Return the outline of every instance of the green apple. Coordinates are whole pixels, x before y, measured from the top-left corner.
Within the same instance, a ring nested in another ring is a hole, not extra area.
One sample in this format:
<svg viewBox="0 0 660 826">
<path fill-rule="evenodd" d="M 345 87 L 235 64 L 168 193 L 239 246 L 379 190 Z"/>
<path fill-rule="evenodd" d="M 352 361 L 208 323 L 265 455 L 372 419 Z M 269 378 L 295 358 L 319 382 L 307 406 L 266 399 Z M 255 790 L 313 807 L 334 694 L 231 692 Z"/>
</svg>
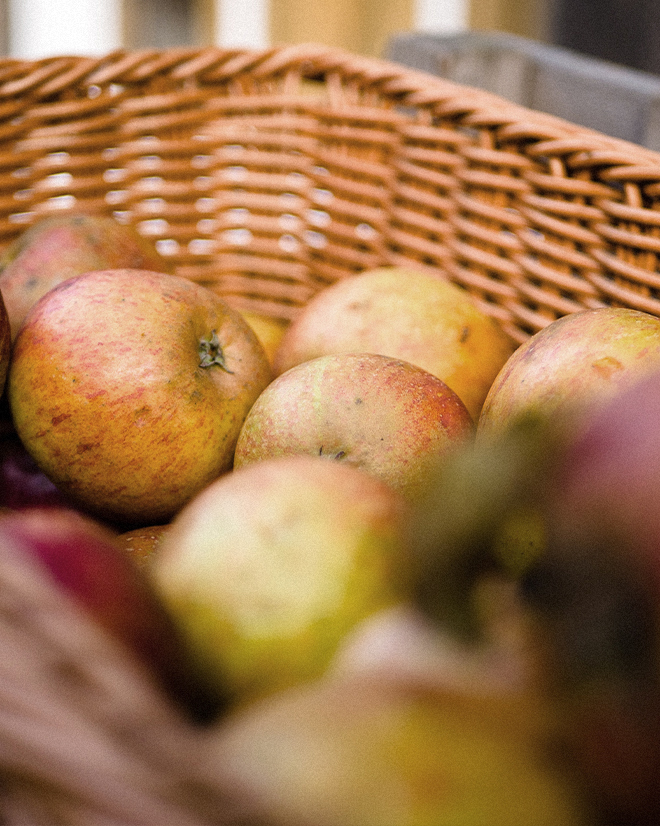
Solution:
<svg viewBox="0 0 660 826">
<path fill-rule="evenodd" d="M 402 539 L 403 516 L 407 510 L 404 500 L 385 484 L 355 467 L 323 457 L 290 456 L 252 464 L 215 480 L 183 508 L 170 525 L 149 567 L 157 589 L 211 679 L 238 702 L 315 677 L 326 669 L 342 639 L 361 619 L 401 600 L 406 590 L 406 556 Z"/>
</svg>

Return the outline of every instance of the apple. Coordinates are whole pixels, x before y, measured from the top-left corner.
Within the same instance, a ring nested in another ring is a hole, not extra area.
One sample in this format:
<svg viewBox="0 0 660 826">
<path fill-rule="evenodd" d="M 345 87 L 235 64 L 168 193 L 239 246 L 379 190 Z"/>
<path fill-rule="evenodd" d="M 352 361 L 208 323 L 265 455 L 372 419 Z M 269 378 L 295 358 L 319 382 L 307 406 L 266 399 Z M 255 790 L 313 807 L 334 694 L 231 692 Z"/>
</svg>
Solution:
<svg viewBox="0 0 660 826">
<path fill-rule="evenodd" d="M 244 310 L 240 310 L 243 316 L 253 329 L 262 345 L 272 366 L 275 356 L 288 325 L 287 321 L 260 313 Z"/>
<path fill-rule="evenodd" d="M 660 367 L 660 318 L 643 312 L 627 308 L 604 307 L 573 313 L 552 322 L 518 347 L 494 380 L 484 403 L 477 425 L 477 437 L 503 427 L 527 410 L 534 409 L 547 417 L 561 415 L 579 409 L 588 410 L 592 405 L 611 397 L 649 371 Z"/>
<path fill-rule="evenodd" d="M 440 626 L 465 639 L 478 639 L 484 634 L 484 624 L 475 604 L 478 587 L 492 577 L 517 585 L 545 551 L 547 526 L 543 506 L 548 477 L 566 436 L 562 421 L 526 414 L 507 428 L 461 445 L 446 456 L 428 476 L 425 489 L 415 502 L 406 528 L 414 602 Z"/>
<path fill-rule="evenodd" d="M 0 290 L 4 297 L 14 339 L 28 310 L 40 297 L 63 280 L 92 270 L 126 268 L 168 271 L 171 265 L 156 249 L 131 226 L 122 224 L 110 216 L 72 212 L 41 218 L 21 233 L 5 250 L 0 259 Z"/>
<path fill-rule="evenodd" d="M 139 566 L 144 567 L 150 565 L 154 556 L 158 551 L 168 529 L 170 525 L 164 525 L 146 526 L 122 532 L 116 538 L 124 548 L 128 555 L 132 557 Z"/>
<path fill-rule="evenodd" d="M 271 457 L 303 453 L 328 456 L 363 469 L 412 499 L 417 496 L 431 470 L 443 454 L 473 436 L 473 422 L 463 402 L 444 382 L 421 368 L 400 360 L 372 353 L 342 353 L 319 357 L 295 366 L 273 380 L 261 394 L 247 415 L 237 440 L 234 462 L 236 468 Z"/>
<path fill-rule="evenodd" d="M 209 760 L 226 783 L 246 794 L 254 821 L 281 826 L 394 826 L 530 826 L 586 826 L 595 822 L 577 787 L 544 749 L 546 719 L 536 702 L 521 692 L 491 685 L 485 669 L 469 687 L 425 687 L 359 676 L 327 678 L 278 693 L 225 716 L 211 731 Z"/>
<path fill-rule="evenodd" d="M 385 484 L 353 466 L 317 456 L 295 455 L 251 464 L 218 478 L 190 501 L 174 518 L 149 568 L 157 591 L 195 653 L 200 668 L 208 669 L 209 681 L 221 687 L 236 704 L 318 676 L 326 669 L 344 636 L 363 618 L 401 600 L 406 588 L 406 552 L 400 538 L 406 501 Z"/>
<path fill-rule="evenodd" d="M 192 661 L 184 641 L 156 594 L 152 585 L 117 542 L 114 534 L 92 519 L 66 508 L 30 508 L 7 514 L 0 519 L 0 545 L 4 554 L 13 554 L 39 566 L 45 577 L 55 584 L 65 598 L 71 600 L 120 645 L 125 649 L 144 672 L 194 721 L 208 721 L 222 708 L 223 698 L 213 693 L 201 678 Z"/>
<path fill-rule="evenodd" d="M 479 624 L 474 611 L 474 589 L 482 576 L 502 575 L 517 584 L 528 623 L 529 646 L 534 649 L 537 673 L 558 717 L 557 745 L 571 762 L 602 823 L 650 825 L 660 823 L 660 517 L 658 480 L 660 476 L 660 367 L 588 410 L 573 408 L 569 415 L 519 419 L 515 425 L 477 440 L 472 449 L 450 457 L 430 484 L 428 499 L 411 520 L 409 539 L 412 592 L 417 606 L 439 626 L 479 640 Z M 542 538 L 537 552 L 524 568 L 513 571 L 500 545 L 504 527 L 524 515 L 536 521 Z"/>
<path fill-rule="evenodd" d="M 548 526 L 546 551 L 524 579 L 525 599 L 534 611 L 546 646 L 547 673 L 566 719 L 565 738 L 610 822 L 654 824 L 660 822 L 660 463 L 660 367 L 598 408 L 562 449 L 549 478 L 543 502 Z"/>
<path fill-rule="evenodd" d="M 480 309 L 466 290 L 450 282 L 439 273 L 435 276 L 426 271 L 397 267 L 380 267 L 340 280 L 316 294 L 299 313 L 286 331 L 275 354 L 274 367 L 276 375 L 303 361 L 329 354 L 356 351 L 374 352 L 410 362 L 437 376 L 453 389 L 464 403 L 475 421 L 493 380 L 515 348 L 515 344 L 495 320 Z"/>
<path fill-rule="evenodd" d="M 243 318 L 211 290 L 171 274 L 126 269 L 92 272 L 71 278 L 51 290 L 31 309 L 15 341 L 8 379 L 9 402 L 16 432 L 41 469 L 74 504 L 99 517 L 130 528 L 167 522 L 182 505 L 218 475 L 230 469 L 238 433 L 250 406 L 272 378 L 269 363 L 257 338 Z"/>
<path fill-rule="evenodd" d="M 343 640 L 327 673 L 331 676 L 365 676 L 379 681 L 428 688 L 472 688 L 487 672 L 489 685 L 494 688 L 534 690 L 537 675 L 528 645 L 526 619 L 518 592 L 508 583 L 491 581 L 481 584 L 483 609 L 479 609 L 483 619 L 484 631 L 478 644 L 462 640 L 447 628 L 441 628 L 410 601 L 381 610 L 359 623 Z"/>
<path fill-rule="evenodd" d="M 605 535 L 624 543 L 616 552 L 631 551 L 630 560 L 645 561 L 653 578 L 653 589 L 660 589 L 660 510 L 657 506 L 660 469 L 660 430 L 657 425 L 660 414 L 660 364 L 656 369 L 613 397 L 589 416 L 584 427 L 576 431 L 567 439 L 553 473 L 548 497 L 552 504 L 552 518 L 555 529 L 571 533 L 581 529 L 588 519 L 591 524 L 589 531 L 597 529 Z"/>
</svg>

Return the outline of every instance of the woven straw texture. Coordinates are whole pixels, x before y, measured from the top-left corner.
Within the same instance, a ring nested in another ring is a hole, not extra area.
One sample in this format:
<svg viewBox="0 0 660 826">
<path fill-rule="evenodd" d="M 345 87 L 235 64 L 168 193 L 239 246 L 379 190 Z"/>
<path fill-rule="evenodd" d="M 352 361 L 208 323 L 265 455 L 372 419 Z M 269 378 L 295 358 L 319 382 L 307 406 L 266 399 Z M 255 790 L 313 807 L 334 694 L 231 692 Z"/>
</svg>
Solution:
<svg viewBox="0 0 660 826">
<path fill-rule="evenodd" d="M 311 44 L 255 52 L 212 49 L 121 52 L 99 58 L 59 57 L 33 62 L 0 60 L 0 247 L 38 216 L 57 210 L 80 209 L 112 213 L 153 239 L 180 274 L 215 288 L 241 308 L 289 319 L 322 285 L 374 265 L 401 264 L 438 268 L 466 288 L 519 342 L 564 313 L 607 303 L 659 312 L 660 155 L 515 105 L 489 94 L 386 62 Z"/>
<path fill-rule="evenodd" d="M 0 249 L 39 217 L 66 209 L 112 214 L 154 240 L 178 273 L 215 289 L 237 307 L 287 319 L 324 285 L 374 265 L 396 264 L 438 269 L 463 287 L 519 342 L 563 314 L 608 303 L 660 313 L 660 155 L 514 105 L 492 95 L 388 63 L 310 44 L 256 52 L 213 49 L 119 52 L 96 59 L 64 56 L 33 62 L 0 60 Z M 40 574 L 4 553 L 0 567 L 0 823 L 152 826 L 256 823 L 204 762 L 204 733 L 189 726 L 105 637 L 47 586 Z"/>
</svg>

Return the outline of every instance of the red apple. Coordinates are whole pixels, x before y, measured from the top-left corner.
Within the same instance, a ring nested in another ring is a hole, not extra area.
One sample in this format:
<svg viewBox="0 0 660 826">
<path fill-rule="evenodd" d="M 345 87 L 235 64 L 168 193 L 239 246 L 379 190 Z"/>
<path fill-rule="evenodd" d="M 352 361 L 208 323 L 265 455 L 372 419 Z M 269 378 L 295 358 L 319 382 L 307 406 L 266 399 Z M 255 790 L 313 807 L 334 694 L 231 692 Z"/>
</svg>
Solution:
<svg viewBox="0 0 660 826">
<path fill-rule="evenodd" d="M 325 455 L 362 468 L 412 499 L 417 496 L 431 470 L 446 451 L 473 436 L 473 424 L 467 409 L 456 393 L 437 377 L 414 365 L 381 355 L 365 353 L 344 353 L 316 358 L 298 365 L 277 377 L 262 393 L 249 412 L 239 434 L 234 459 L 235 467 L 272 457 L 296 454 Z"/>
<path fill-rule="evenodd" d="M 314 456 L 295 455 L 252 464 L 219 478 L 190 501 L 173 520 L 149 567 L 158 592 L 189 641 L 201 667 L 238 702 L 317 676 L 327 667 L 342 639 L 359 621 L 386 606 L 398 603 L 407 591 L 406 554 L 400 534 L 406 509 L 403 499 L 385 484 L 353 466 Z"/>
<path fill-rule="evenodd" d="M 113 270 L 87 273 L 59 284 L 34 305 L 16 339 L 9 374 L 9 399 L 16 432 L 39 466 L 74 504 L 100 517 L 132 527 L 167 522 L 180 507 L 214 478 L 231 468 L 238 433 L 249 408 L 271 378 L 270 367 L 261 345 L 245 320 L 212 291 L 177 276 L 139 270 Z"/>
<path fill-rule="evenodd" d="M 274 368 L 277 375 L 297 364 L 320 356 L 345 352 L 374 352 L 410 362 L 437 376 L 456 392 L 476 421 L 491 383 L 515 348 L 514 343 L 497 322 L 482 310 L 466 290 L 448 281 L 442 274 L 402 267 L 380 267 L 338 281 L 321 291 L 310 300 L 287 329 L 275 353 Z"/>
<path fill-rule="evenodd" d="M 131 654 L 164 691 L 195 719 L 207 719 L 219 710 L 222 699 L 211 692 L 192 663 L 186 646 L 147 578 L 117 542 L 113 534 L 93 520 L 68 509 L 34 508 L 7 514 L 0 520 L 0 545 L 3 553 L 22 554 L 43 568 L 44 573 L 74 602 Z"/>
<path fill-rule="evenodd" d="M 624 308 L 605 307 L 570 314 L 551 323 L 517 348 L 494 380 L 484 403 L 477 425 L 477 437 L 500 430 L 526 411 L 533 410 L 547 418 L 567 413 L 576 416 L 578 410 L 587 410 L 595 404 L 610 398 L 648 372 L 660 367 L 660 318 L 640 311 Z"/>
<path fill-rule="evenodd" d="M 121 224 L 110 216 L 79 213 L 65 213 L 42 218 L 25 230 L 5 250 L 0 260 L 0 289 L 5 298 L 13 339 L 15 337 L 30 307 L 43 295 L 63 280 L 93 270 L 125 268 L 168 271 L 170 266 L 166 259 L 158 254 L 155 248 L 131 226 Z"/>
<path fill-rule="evenodd" d="M 660 369 L 646 377 L 599 408 L 562 451 L 544 497 L 548 528 L 547 550 L 525 580 L 526 601 L 534 608 L 548 648 L 547 670 L 567 716 L 566 738 L 611 822 L 654 824 L 660 822 L 660 427 Z"/>
</svg>

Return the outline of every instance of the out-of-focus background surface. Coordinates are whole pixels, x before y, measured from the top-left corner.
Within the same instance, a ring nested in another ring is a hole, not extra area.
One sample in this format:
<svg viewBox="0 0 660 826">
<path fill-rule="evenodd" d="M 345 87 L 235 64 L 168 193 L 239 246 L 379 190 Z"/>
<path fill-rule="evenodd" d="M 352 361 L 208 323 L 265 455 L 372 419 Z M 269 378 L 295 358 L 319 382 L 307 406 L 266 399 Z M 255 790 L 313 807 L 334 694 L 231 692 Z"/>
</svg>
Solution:
<svg viewBox="0 0 660 826">
<path fill-rule="evenodd" d="M 660 18 L 656 0 L 59 0 L 57 0 L 0 0 L 0 54 L 27 60 L 66 54 L 100 56 L 116 50 L 208 46 L 258 49 L 287 44 L 315 42 L 370 57 L 383 57 L 471 86 L 483 88 L 528 107 L 538 109 L 589 128 L 660 150 Z"/>
<path fill-rule="evenodd" d="M 543 42 L 555 44 L 638 69 L 654 72 L 660 71 L 660 16 L 657 12 L 657 0 L 324 0 L 320 3 L 313 0 L 0 0 L 0 53 L 29 59 L 57 54 L 101 54 L 116 48 L 168 47 L 210 44 L 256 48 L 284 43 L 314 41 L 371 56 L 382 56 L 392 35 L 402 32 L 430 32 L 441 34 L 474 31 L 507 32 Z"/>
</svg>

